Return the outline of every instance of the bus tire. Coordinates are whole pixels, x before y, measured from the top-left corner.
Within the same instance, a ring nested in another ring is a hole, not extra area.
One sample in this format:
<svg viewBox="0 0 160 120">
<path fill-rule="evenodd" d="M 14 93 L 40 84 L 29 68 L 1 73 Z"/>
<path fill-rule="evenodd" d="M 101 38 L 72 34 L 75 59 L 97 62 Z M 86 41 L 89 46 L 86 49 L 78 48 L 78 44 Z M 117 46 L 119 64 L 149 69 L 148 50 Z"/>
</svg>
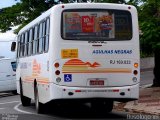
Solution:
<svg viewBox="0 0 160 120">
<path fill-rule="evenodd" d="M 97 113 L 98 112 L 103 112 L 108 113 L 112 111 L 113 107 L 113 101 L 109 100 L 103 101 L 99 100 L 101 101 L 97 100 L 95 100 L 91 102 L 91 109 L 94 110 L 92 111 Z"/>
<path fill-rule="evenodd" d="M 11 92 L 13 93 L 11 94 L 18 95 L 17 90 L 15 90 Z"/>
<path fill-rule="evenodd" d="M 44 113 L 44 109 L 43 111 L 44 107 L 44 105 L 43 104 L 39 102 L 39 97 L 37 84 L 35 84 L 34 90 L 35 94 L 34 92 L 35 98 L 35 104 L 37 113 L 40 114 Z"/>
<path fill-rule="evenodd" d="M 31 102 L 31 99 L 23 95 L 22 81 L 20 79 L 20 94 L 21 102 L 23 106 L 30 106 Z"/>
<path fill-rule="evenodd" d="M 108 100 L 104 102 L 104 110 L 108 113 L 112 111 L 113 107 L 114 103 L 113 105 L 114 102 L 112 100 Z"/>
</svg>

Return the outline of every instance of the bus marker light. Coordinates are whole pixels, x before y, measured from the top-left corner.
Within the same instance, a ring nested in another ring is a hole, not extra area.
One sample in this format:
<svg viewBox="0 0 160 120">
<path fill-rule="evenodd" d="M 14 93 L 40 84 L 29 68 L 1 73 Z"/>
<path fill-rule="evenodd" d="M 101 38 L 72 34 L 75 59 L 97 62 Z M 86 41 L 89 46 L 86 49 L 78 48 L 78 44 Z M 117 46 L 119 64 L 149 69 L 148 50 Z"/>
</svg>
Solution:
<svg viewBox="0 0 160 120">
<path fill-rule="evenodd" d="M 64 5 L 62 5 L 62 8 L 64 8 Z"/>
<path fill-rule="evenodd" d="M 59 69 L 58 71 L 57 69 L 55 72 L 56 75 L 59 75 L 60 73 Z"/>
<path fill-rule="evenodd" d="M 128 8 L 129 9 L 131 9 L 130 5 Z"/>
</svg>

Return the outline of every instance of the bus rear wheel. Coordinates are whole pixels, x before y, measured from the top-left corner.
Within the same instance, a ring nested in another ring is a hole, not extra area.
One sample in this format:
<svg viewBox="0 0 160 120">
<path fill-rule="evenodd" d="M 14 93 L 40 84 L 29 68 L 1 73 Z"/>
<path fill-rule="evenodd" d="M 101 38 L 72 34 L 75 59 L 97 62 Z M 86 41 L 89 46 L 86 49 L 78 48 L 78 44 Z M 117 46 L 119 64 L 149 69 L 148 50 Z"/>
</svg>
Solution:
<svg viewBox="0 0 160 120">
<path fill-rule="evenodd" d="M 35 87 L 35 104 L 37 113 L 40 114 L 44 113 L 44 109 L 43 111 L 44 108 L 44 105 L 41 103 L 39 101 L 38 88 L 36 84 Z"/>
<path fill-rule="evenodd" d="M 22 81 L 20 79 L 20 94 L 21 102 L 23 106 L 30 106 L 31 102 L 31 99 L 23 95 Z"/>
<path fill-rule="evenodd" d="M 108 113 L 112 111 L 113 107 L 113 101 L 112 100 L 98 101 L 100 100 L 95 100 L 91 102 L 91 109 L 95 112 L 104 112 Z"/>
</svg>

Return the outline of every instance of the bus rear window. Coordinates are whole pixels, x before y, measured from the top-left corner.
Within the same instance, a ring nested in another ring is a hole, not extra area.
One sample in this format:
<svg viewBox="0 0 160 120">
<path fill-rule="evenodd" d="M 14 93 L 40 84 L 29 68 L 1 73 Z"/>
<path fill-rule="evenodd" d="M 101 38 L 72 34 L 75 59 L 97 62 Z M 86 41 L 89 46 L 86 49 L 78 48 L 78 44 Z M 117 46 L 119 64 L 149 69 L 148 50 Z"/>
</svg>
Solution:
<svg viewBox="0 0 160 120">
<path fill-rule="evenodd" d="M 63 11 L 62 16 L 62 38 L 66 40 L 80 40 L 88 41 L 90 40 L 94 41 L 98 41 L 120 40 L 131 40 L 132 36 L 132 23 L 131 14 L 129 11 L 119 10 L 84 10 L 80 9 L 82 10 L 69 10 Z"/>
</svg>

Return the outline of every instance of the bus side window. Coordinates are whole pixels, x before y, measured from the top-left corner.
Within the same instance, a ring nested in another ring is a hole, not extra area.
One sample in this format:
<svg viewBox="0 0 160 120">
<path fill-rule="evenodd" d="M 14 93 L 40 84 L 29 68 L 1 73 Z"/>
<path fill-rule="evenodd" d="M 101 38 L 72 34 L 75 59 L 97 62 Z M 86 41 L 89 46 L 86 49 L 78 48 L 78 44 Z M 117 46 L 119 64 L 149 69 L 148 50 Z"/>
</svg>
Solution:
<svg viewBox="0 0 160 120">
<path fill-rule="evenodd" d="M 28 54 L 28 39 L 29 41 L 28 36 L 28 31 L 26 31 L 25 34 L 25 44 L 24 42 L 25 45 L 24 56 L 27 56 Z"/>
<path fill-rule="evenodd" d="M 21 36 L 19 34 L 17 42 L 18 43 L 17 50 L 17 58 L 21 57 L 20 56 L 20 40 Z"/>
<path fill-rule="evenodd" d="M 20 56 L 23 57 L 24 55 L 24 37 L 25 39 L 24 32 L 21 36 L 20 47 Z"/>
<path fill-rule="evenodd" d="M 46 20 L 45 22 L 44 20 L 43 25 L 42 38 L 43 44 L 43 51 L 45 51 L 45 47 L 44 46 L 45 46 L 45 42 L 46 32 Z"/>
<path fill-rule="evenodd" d="M 22 55 L 24 58 L 25 54 L 25 33 L 23 33 L 23 40 L 22 51 Z"/>
<path fill-rule="evenodd" d="M 44 51 L 47 52 L 49 48 L 49 33 L 50 25 L 50 21 L 49 17 L 46 21 L 46 37 L 44 43 Z"/>
<path fill-rule="evenodd" d="M 41 27 L 43 27 L 43 23 L 41 22 L 39 25 L 39 30 L 38 35 L 39 33 L 38 38 L 38 53 L 42 53 L 43 51 L 43 45 L 42 32 L 43 28 Z"/>
<path fill-rule="evenodd" d="M 36 54 L 37 52 L 37 45 L 38 35 L 37 37 L 38 33 L 38 28 L 37 24 L 34 28 L 34 34 L 33 47 L 33 54 Z"/>
<path fill-rule="evenodd" d="M 33 41 L 33 29 L 32 27 L 29 31 L 29 42 L 28 55 L 30 56 L 32 53 L 33 47 L 33 43 L 32 45 Z"/>
<path fill-rule="evenodd" d="M 20 48 L 19 51 L 19 57 L 23 56 L 22 55 L 22 33 L 20 36 L 20 42 L 19 40 L 20 44 L 19 42 L 20 47 L 18 48 Z"/>
</svg>

